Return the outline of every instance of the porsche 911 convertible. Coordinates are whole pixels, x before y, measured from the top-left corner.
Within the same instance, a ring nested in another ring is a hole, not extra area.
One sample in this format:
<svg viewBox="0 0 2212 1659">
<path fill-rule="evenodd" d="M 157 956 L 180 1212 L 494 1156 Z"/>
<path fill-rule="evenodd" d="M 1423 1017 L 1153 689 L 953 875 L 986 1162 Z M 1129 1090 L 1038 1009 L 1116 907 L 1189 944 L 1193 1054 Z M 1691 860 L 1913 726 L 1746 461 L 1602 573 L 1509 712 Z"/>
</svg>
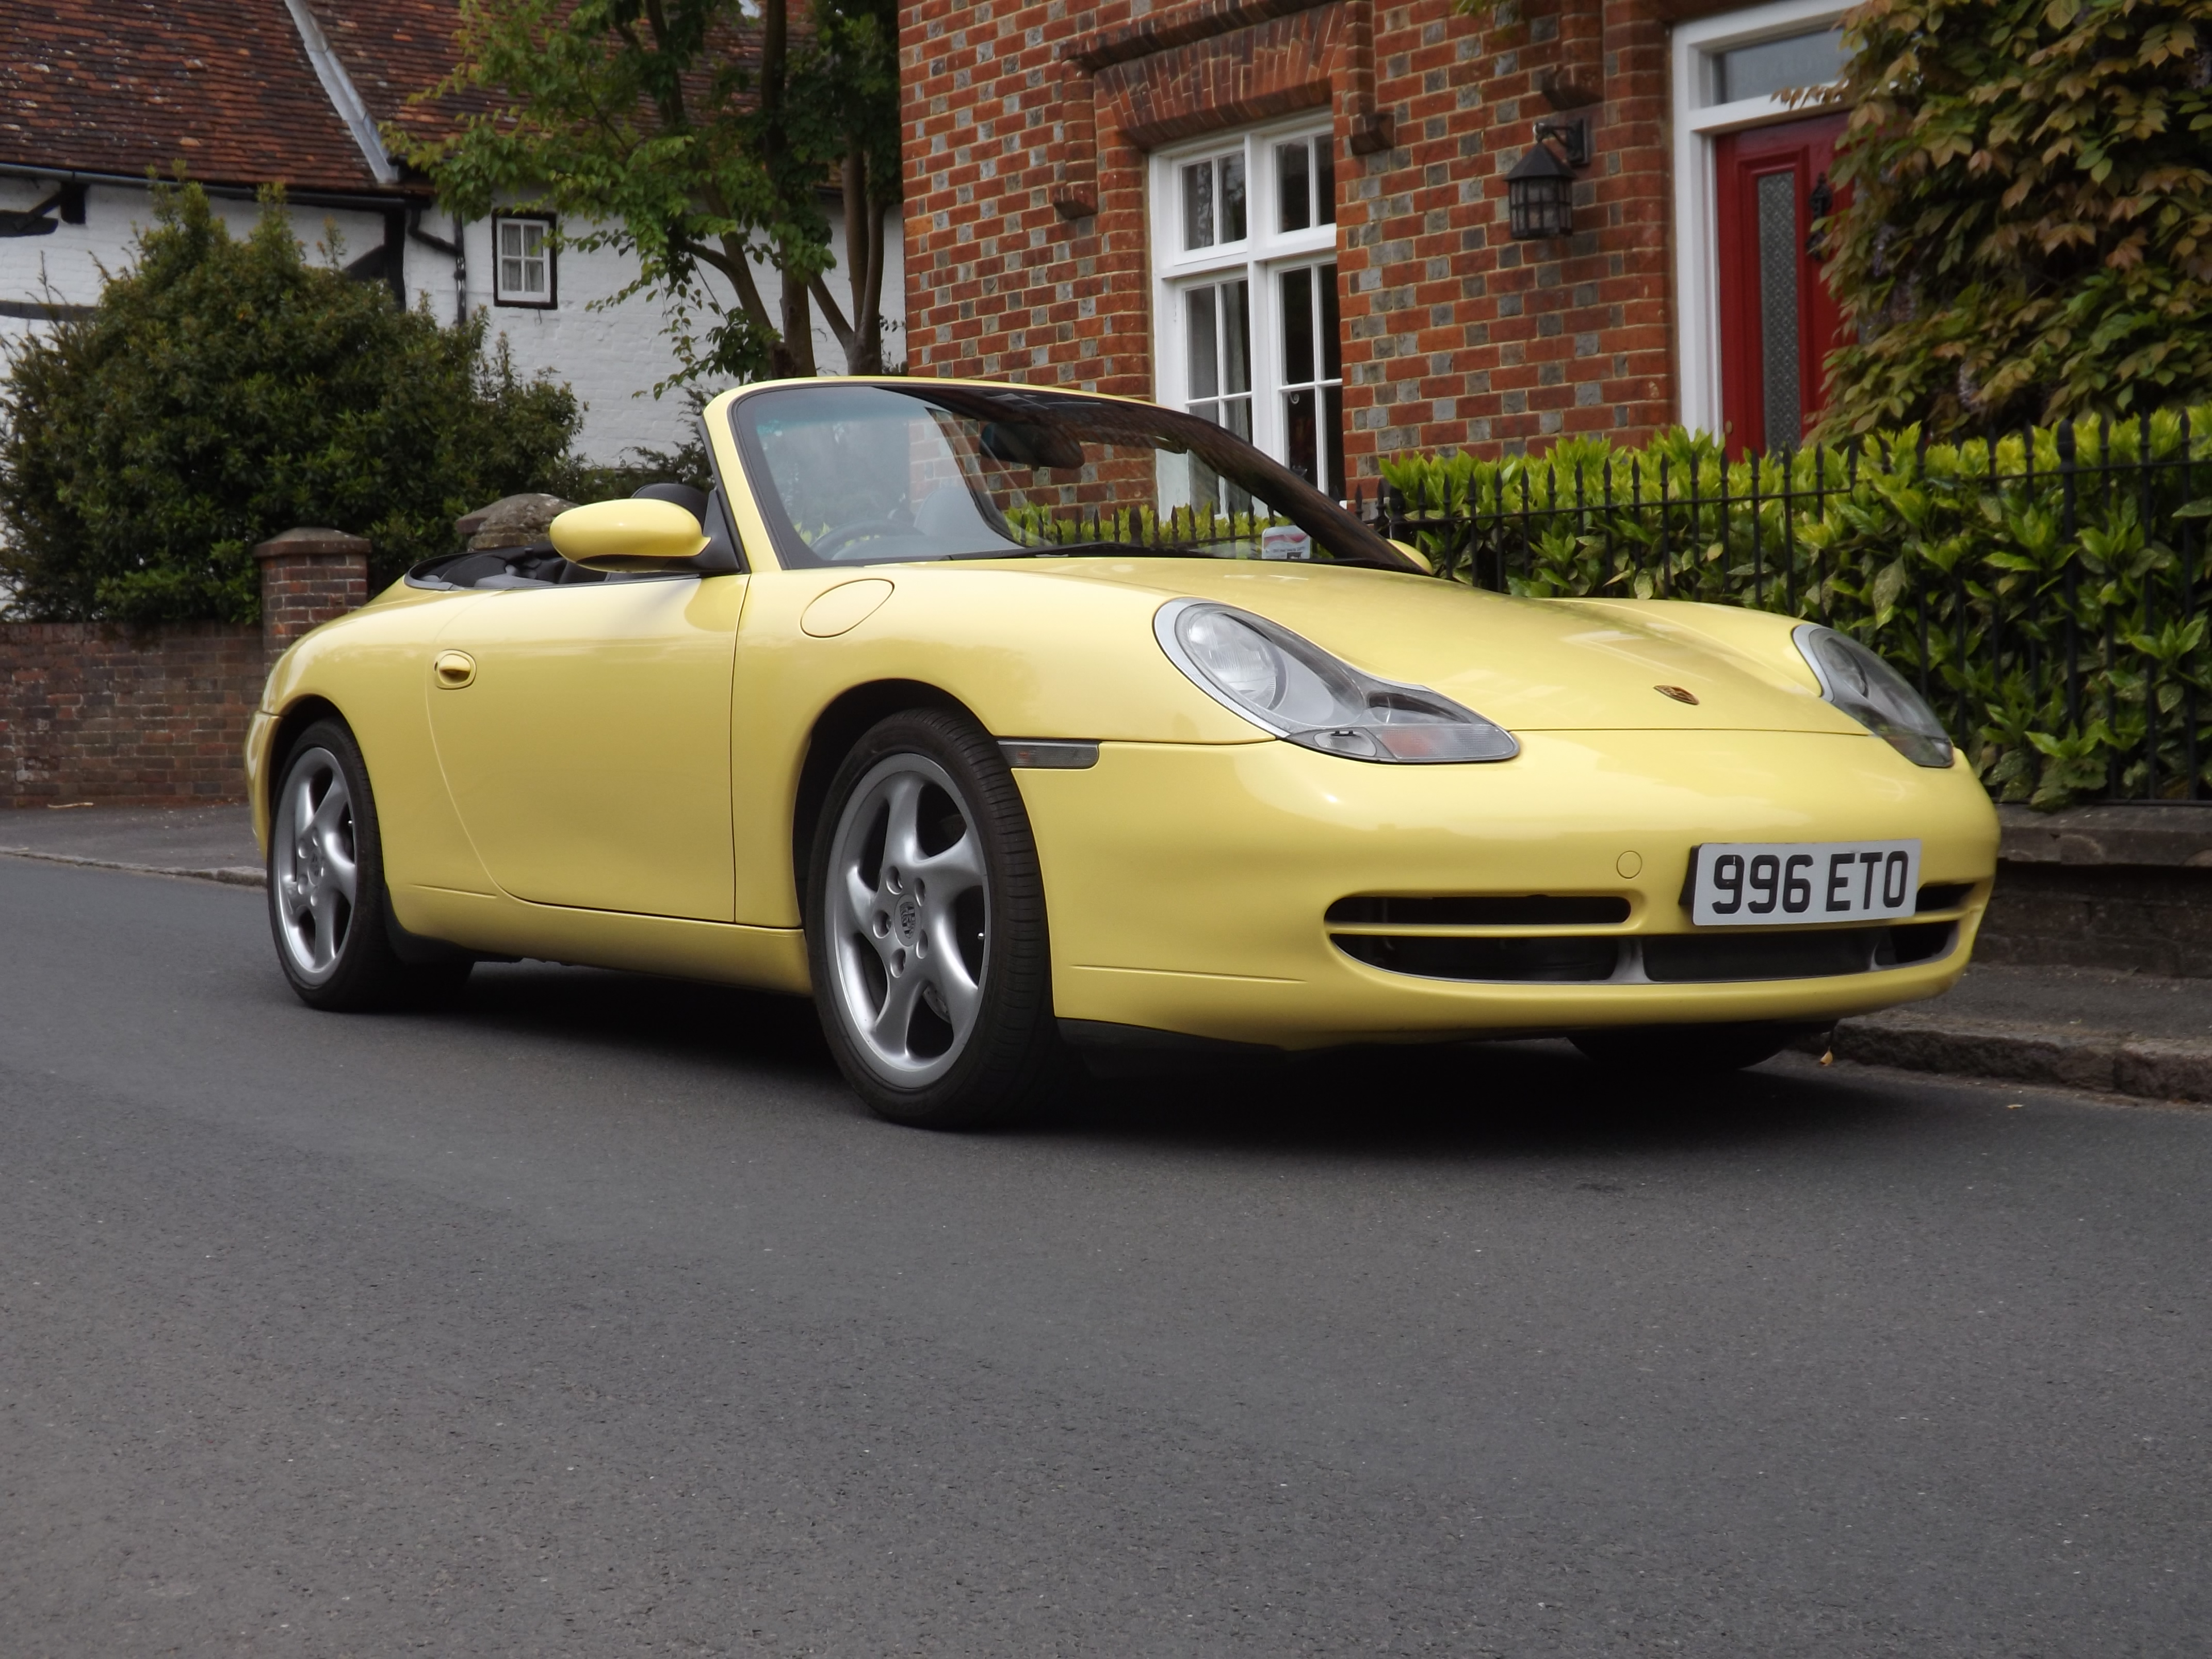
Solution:
<svg viewBox="0 0 2212 1659">
<path fill-rule="evenodd" d="M 852 1087 L 885 1118 L 945 1127 L 1002 1121 L 1040 1100 L 1085 1050 L 1265 1052 L 1545 1034 L 1568 1036 L 1599 1061 L 1662 1072 L 1741 1067 L 1839 1018 L 1938 994 L 1961 974 L 1990 887 L 1997 833 L 1992 805 L 1923 702 L 1882 659 L 1838 632 L 1753 610 L 1613 599 L 1522 600 L 1455 585 L 1215 422 L 1135 402 L 1034 387 L 890 379 L 768 384 L 724 394 L 703 411 L 715 480 L 566 511 L 539 546 L 440 558 L 295 644 L 274 666 L 247 750 L 277 957 L 300 997 L 334 1011 L 438 997 L 484 959 L 544 958 L 808 994 Z"/>
</svg>

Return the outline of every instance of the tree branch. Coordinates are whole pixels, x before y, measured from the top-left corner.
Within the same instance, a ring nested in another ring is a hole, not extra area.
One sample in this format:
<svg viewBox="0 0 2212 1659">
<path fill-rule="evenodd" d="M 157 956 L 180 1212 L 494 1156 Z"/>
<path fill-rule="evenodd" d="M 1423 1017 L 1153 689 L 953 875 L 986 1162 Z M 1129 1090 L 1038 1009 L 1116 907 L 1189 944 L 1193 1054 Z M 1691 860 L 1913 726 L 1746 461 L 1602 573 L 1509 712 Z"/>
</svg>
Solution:
<svg viewBox="0 0 2212 1659">
<path fill-rule="evenodd" d="M 831 291 L 822 276 L 817 276 L 810 282 L 809 291 L 816 302 L 822 307 L 824 318 L 840 344 L 847 351 L 849 370 L 854 331 L 836 302 Z"/>
<path fill-rule="evenodd" d="M 728 276 L 749 319 L 765 334 L 772 336 L 777 332 L 752 273 L 750 258 L 741 239 L 726 235 L 722 238 L 726 262 L 720 267 Z"/>
</svg>

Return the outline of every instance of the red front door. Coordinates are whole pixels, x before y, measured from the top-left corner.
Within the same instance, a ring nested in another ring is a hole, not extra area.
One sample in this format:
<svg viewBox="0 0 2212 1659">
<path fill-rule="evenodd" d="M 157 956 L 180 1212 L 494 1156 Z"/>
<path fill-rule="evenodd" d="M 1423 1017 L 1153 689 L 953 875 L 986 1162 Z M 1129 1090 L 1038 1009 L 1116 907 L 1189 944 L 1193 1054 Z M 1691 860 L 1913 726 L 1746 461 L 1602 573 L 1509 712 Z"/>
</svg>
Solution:
<svg viewBox="0 0 2212 1659">
<path fill-rule="evenodd" d="M 1840 319 L 1825 282 L 1820 249 L 1808 245 L 1815 191 L 1826 185 L 1846 118 L 1835 114 L 1726 134 L 1715 144 L 1723 406 L 1729 454 L 1796 447 L 1826 403 L 1824 358 L 1840 341 Z"/>
</svg>

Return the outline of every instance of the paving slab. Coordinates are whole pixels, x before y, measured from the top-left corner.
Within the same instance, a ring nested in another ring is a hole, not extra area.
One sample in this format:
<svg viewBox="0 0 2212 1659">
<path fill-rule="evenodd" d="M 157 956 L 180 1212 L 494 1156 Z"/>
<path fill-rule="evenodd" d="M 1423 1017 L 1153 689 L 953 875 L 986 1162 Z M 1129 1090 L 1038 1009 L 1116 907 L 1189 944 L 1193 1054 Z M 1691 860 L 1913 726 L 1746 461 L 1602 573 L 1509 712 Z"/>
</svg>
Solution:
<svg viewBox="0 0 2212 1659">
<path fill-rule="evenodd" d="M 106 867 L 190 876 L 246 884 L 261 884 L 264 879 L 261 855 L 253 838 L 250 807 L 241 805 L 168 808 L 87 807 L 21 809 L 0 811 L 0 854 Z"/>
</svg>

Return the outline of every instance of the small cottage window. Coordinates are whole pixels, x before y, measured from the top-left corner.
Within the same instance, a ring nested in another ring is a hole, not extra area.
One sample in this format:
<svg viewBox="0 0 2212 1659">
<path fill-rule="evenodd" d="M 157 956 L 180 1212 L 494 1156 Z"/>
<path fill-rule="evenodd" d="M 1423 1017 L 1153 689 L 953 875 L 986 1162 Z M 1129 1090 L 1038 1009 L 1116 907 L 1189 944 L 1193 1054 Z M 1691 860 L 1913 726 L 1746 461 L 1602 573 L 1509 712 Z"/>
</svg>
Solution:
<svg viewBox="0 0 2212 1659">
<path fill-rule="evenodd" d="M 492 221 L 495 240 L 495 303 L 503 306 L 552 308 L 557 304 L 554 251 L 551 241 L 554 222 L 549 216 L 496 214 Z"/>
</svg>

